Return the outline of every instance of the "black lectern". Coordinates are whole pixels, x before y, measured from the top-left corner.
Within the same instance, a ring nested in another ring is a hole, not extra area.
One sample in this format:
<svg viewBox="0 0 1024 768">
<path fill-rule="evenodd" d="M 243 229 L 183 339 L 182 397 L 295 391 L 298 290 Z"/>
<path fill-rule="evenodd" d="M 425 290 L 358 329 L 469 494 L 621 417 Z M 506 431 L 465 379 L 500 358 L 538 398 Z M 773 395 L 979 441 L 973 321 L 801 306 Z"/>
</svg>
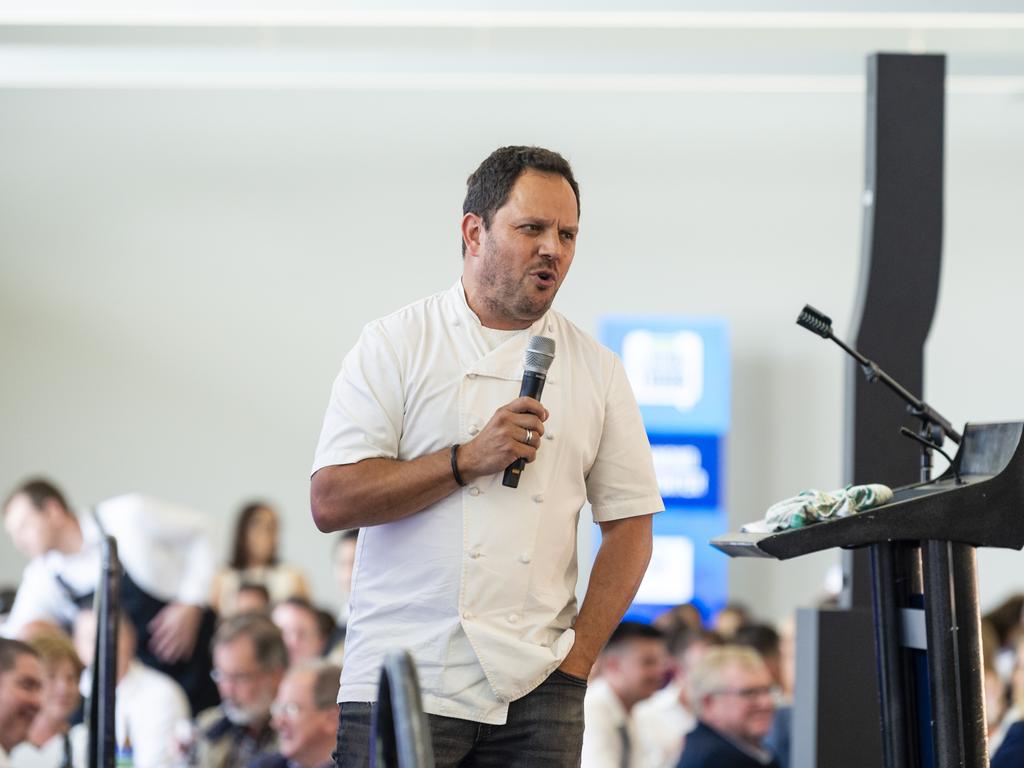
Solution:
<svg viewBox="0 0 1024 768">
<path fill-rule="evenodd" d="M 885 594 L 876 594 L 875 611 L 884 742 L 906 745 L 898 754 L 888 753 L 886 763 L 893 768 L 918 764 L 920 751 L 911 744 L 919 738 L 917 707 L 930 707 L 930 745 L 919 745 L 925 754 L 933 753 L 936 767 L 985 768 L 988 764 L 975 547 L 1023 548 L 1024 540 L 1024 422 L 968 425 L 952 465 L 937 479 L 896 489 L 892 501 L 860 514 L 778 533 L 729 533 L 712 540 L 712 545 L 731 556 L 787 559 L 835 547 L 851 548 L 898 543 L 920 547 L 923 579 L 923 608 L 901 607 L 897 626 L 883 618 Z M 885 648 L 889 639 L 882 634 L 893 632 L 900 647 L 926 651 L 929 694 L 923 702 Z M 904 576 L 892 571 L 875 584 L 880 593 L 889 578 L 893 594 L 900 590 L 896 582 Z"/>
</svg>

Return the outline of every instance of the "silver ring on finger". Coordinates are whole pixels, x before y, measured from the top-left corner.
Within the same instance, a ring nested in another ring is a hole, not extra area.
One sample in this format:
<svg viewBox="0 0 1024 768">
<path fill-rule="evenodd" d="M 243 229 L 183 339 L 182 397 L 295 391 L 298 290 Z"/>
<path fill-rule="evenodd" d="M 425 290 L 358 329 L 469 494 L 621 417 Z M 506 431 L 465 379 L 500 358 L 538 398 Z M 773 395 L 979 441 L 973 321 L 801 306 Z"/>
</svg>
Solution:
<svg viewBox="0 0 1024 768">
<path fill-rule="evenodd" d="M 532 444 L 533 435 L 533 431 L 529 429 L 526 429 L 526 433 L 525 444 Z"/>
</svg>

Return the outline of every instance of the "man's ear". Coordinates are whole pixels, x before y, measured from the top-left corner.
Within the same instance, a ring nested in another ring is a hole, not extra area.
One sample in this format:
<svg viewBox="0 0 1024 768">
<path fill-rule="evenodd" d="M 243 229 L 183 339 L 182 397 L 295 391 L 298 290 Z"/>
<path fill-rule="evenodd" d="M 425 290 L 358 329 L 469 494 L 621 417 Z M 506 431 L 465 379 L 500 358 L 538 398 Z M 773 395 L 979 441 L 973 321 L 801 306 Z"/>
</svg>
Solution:
<svg viewBox="0 0 1024 768">
<path fill-rule="evenodd" d="M 465 246 L 465 252 L 467 256 L 474 256 L 478 255 L 485 230 L 483 219 L 477 214 L 471 212 L 465 214 L 462 220 L 461 226 L 462 234 Z"/>
</svg>

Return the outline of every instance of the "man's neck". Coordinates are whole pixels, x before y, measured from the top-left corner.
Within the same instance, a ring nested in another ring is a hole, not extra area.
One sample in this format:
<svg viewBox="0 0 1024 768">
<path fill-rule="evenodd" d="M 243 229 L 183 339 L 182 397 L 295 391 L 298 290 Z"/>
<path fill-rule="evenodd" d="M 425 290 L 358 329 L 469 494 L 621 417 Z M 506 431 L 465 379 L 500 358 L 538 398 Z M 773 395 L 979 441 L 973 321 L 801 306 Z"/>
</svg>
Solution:
<svg viewBox="0 0 1024 768">
<path fill-rule="evenodd" d="M 68 728 L 67 722 L 58 718 L 53 718 L 41 713 L 33 721 L 28 734 L 27 740 L 37 747 L 42 747 L 55 735 L 66 732 Z"/>
<path fill-rule="evenodd" d="M 65 555 L 72 555 L 81 552 L 84 542 L 81 526 L 77 519 L 69 514 L 69 518 L 61 528 L 58 534 L 55 549 Z"/>
<path fill-rule="evenodd" d="M 329 762 L 329 756 L 336 746 L 336 741 L 334 736 L 289 758 L 289 762 L 300 768 L 317 768 Z"/>
</svg>

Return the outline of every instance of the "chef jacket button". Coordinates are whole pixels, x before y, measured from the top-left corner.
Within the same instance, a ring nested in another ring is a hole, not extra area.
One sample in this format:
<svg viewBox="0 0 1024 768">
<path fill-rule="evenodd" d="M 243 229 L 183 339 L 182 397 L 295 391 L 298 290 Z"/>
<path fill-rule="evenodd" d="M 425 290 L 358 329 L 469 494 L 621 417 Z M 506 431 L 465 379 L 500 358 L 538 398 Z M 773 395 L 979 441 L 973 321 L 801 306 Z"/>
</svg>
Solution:
<svg viewBox="0 0 1024 768">
<path fill-rule="evenodd" d="M 553 440 L 554 438 L 554 433 L 552 432 L 546 432 L 544 436 L 545 439 L 549 440 Z"/>
<path fill-rule="evenodd" d="M 471 620 L 475 617 L 473 613 L 469 611 L 465 611 L 463 614 L 463 619 L 467 620 Z"/>
<path fill-rule="evenodd" d="M 519 616 L 518 615 L 513 613 L 508 616 L 507 619 L 509 623 L 514 623 L 518 622 L 519 618 Z"/>
<path fill-rule="evenodd" d="M 468 490 L 469 494 L 472 496 L 477 496 L 481 493 L 480 492 L 479 488 L 475 486 L 471 486 Z"/>
<path fill-rule="evenodd" d="M 542 494 L 535 494 L 532 498 L 532 500 L 536 503 L 542 503 L 544 499 Z"/>
<path fill-rule="evenodd" d="M 460 322 L 457 318 L 452 320 L 452 325 L 455 326 L 459 326 L 460 324 Z"/>
<path fill-rule="evenodd" d="M 468 431 L 470 435 L 476 435 L 479 431 L 479 430 L 478 426 L 474 424 L 469 427 Z"/>
<path fill-rule="evenodd" d="M 531 562 L 531 556 L 527 553 L 522 553 L 519 557 L 519 562 L 524 563 L 522 564 L 527 564 Z"/>
<path fill-rule="evenodd" d="M 471 372 L 467 374 L 467 378 L 471 379 L 471 380 L 476 378 L 477 374 L 472 372 Z"/>
<path fill-rule="evenodd" d="M 479 551 L 475 550 L 471 550 L 468 554 L 471 559 L 475 559 L 479 558 L 481 554 Z"/>
</svg>

